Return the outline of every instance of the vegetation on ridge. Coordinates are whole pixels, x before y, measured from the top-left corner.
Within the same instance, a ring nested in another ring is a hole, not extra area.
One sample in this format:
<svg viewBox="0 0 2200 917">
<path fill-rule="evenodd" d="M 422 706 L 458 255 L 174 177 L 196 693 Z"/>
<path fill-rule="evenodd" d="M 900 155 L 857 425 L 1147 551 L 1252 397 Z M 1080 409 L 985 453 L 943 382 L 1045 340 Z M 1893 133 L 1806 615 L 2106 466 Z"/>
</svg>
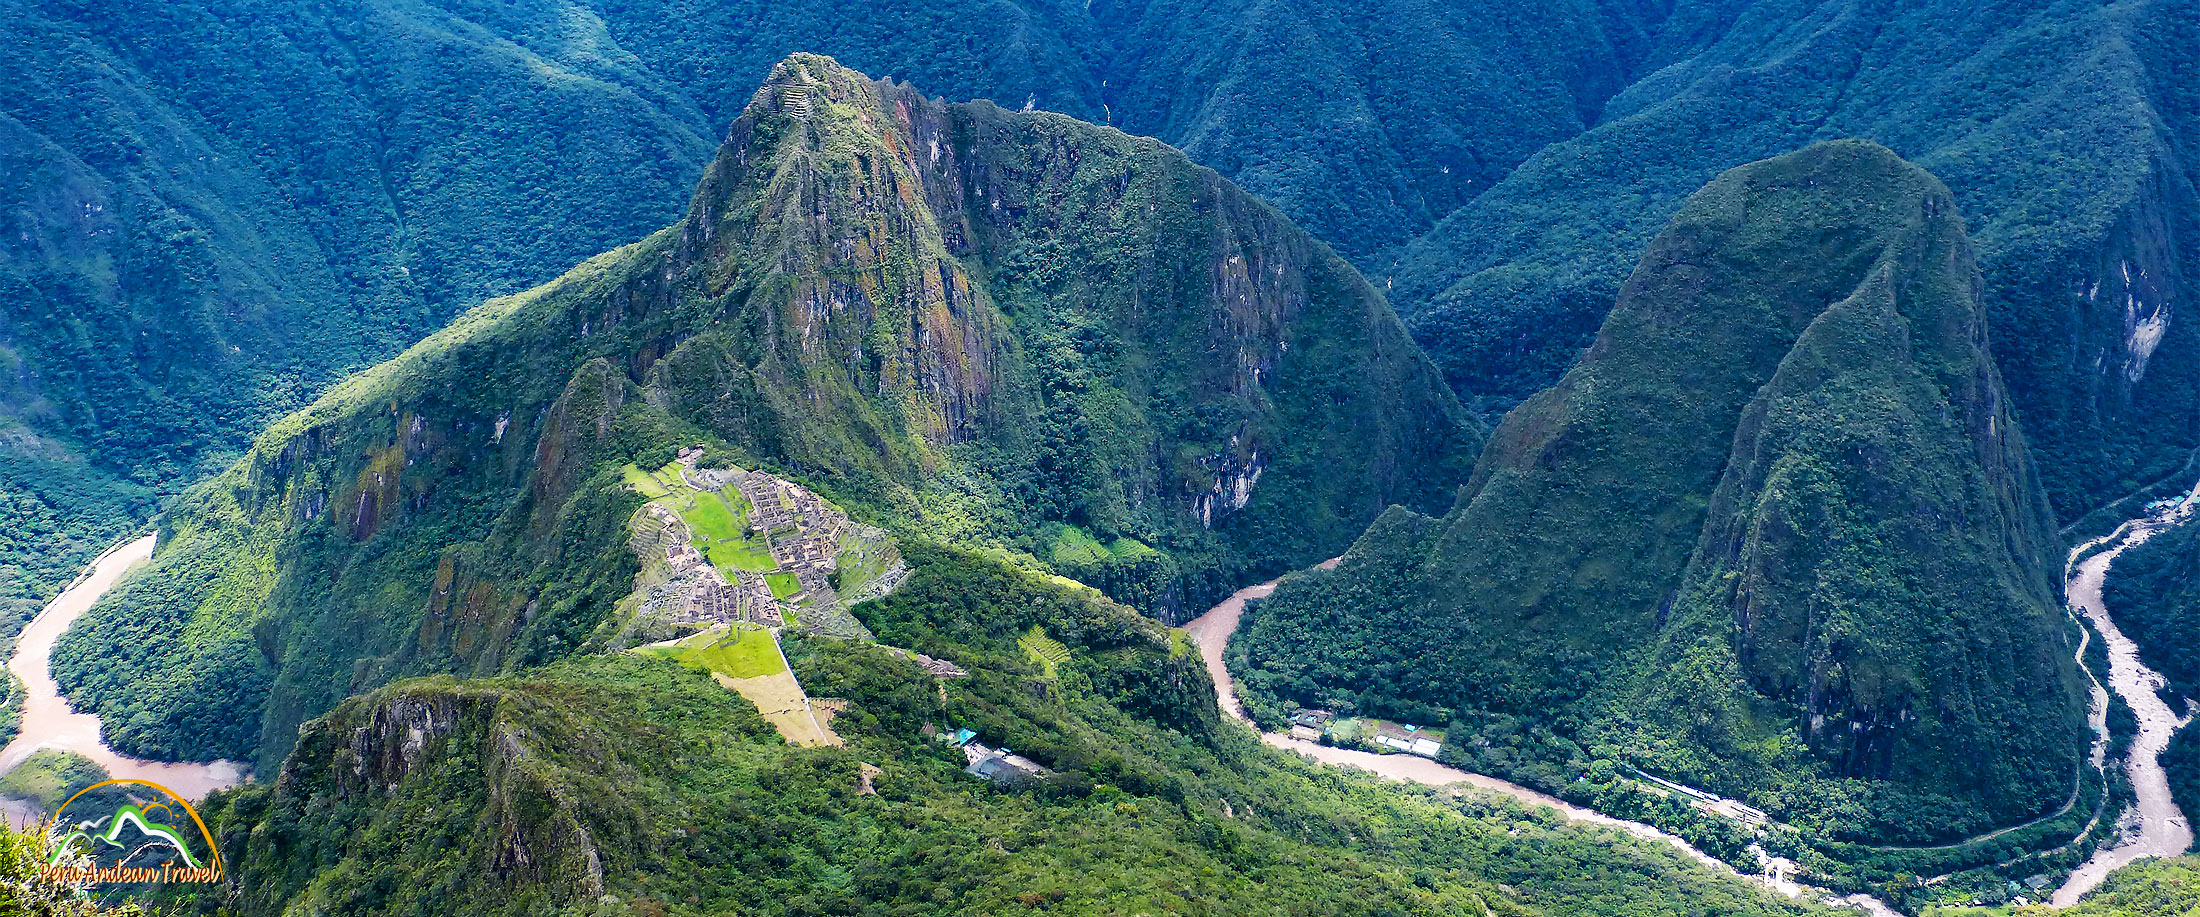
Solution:
<svg viewBox="0 0 2200 917">
<path fill-rule="evenodd" d="M 1732 171 L 1699 192 L 1650 249 L 1591 350 L 1561 383 L 1517 408 L 1495 432 L 1458 504 L 1441 520 L 1394 509 L 1373 526 L 1335 572 L 1304 572 L 1252 607 L 1238 636 L 1241 671 L 1257 705 L 1299 704 L 1450 724 L 1446 756 L 1556 790 L 1607 758 L 1748 800 L 1825 838 L 1928 844 L 2031 818 L 2067 800 L 2082 747 L 2082 700 L 2054 581 L 2062 550 L 1990 357 L 1962 223 L 1938 182 L 1874 144 L 1828 143 Z"/>
<path fill-rule="evenodd" d="M 309 728 L 280 778 L 217 794 L 206 805 L 240 878 L 238 897 L 220 903 L 248 916 L 328 907 L 355 914 L 953 914 L 1040 910 L 1052 913 L 1576 915 L 1615 917 L 1652 913 L 1801 914 L 1814 909 L 1708 872 L 1664 845 L 1565 824 L 1495 796 L 1408 790 L 1278 754 L 1220 721 L 1197 654 L 1175 652 L 1163 628 L 1093 593 L 974 554 L 919 542 L 908 546 L 915 571 L 907 587 L 856 612 L 887 639 L 962 663 L 972 675 L 942 682 L 874 646 L 837 640 L 793 640 L 789 652 L 806 687 L 848 701 L 833 723 L 846 747 L 786 747 L 746 702 L 696 672 L 632 656 L 582 657 L 490 679 L 410 679 L 348 701 Z M 1059 775 L 1025 787 L 995 787 L 964 772 L 964 752 L 940 740 L 958 727 L 1037 760 Z M 1044 682 L 1016 641 L 1041 626 L 1070 651 Z"/>
<path fill-rule="evenodd" d="M 1049 114 L 941 103 L 808 55 L 784 61 L 733 128 L 679 225 L 580 265 L 552 285 L 487 303 L 413 348 L 271 426 L 239 465 L 178 499 L 151 567 L 93 610 L 55 652 L 57 676 L 74 702 L 101 713 L 117 748 L 158 758 L 244 757 L 273 769 L 301 723 L 354 694 L 408 673 L 501 673 L 560 657 L 598 640 L 636 572 L 625 523 L 641 503 L 622 467 L 659 468 L 675 448 L 703 442 L 739 465 L 787 475 L 896 535 L 930 535 L 1045 558 L 1070 525 L 1118 548 L 1074 567 L 1156 615 L 1183 615 L 1247 581 L 1333 554 L 1389 502 L 1430 507 L 1453 486 L 1480 435 L 1377 295 L 1350 267 L 1269 209 L 1163 145 Z"/>
</svg>

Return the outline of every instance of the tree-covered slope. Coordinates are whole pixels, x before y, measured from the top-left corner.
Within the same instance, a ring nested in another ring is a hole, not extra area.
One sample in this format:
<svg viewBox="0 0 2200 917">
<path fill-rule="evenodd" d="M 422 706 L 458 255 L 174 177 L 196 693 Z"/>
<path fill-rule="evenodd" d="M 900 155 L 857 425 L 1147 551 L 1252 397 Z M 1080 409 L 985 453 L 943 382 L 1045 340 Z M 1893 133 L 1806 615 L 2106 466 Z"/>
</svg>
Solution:
<svg viewBox="0 0 2200 917">
<path fill-rule="evenodd" d="M 1371 273 L 1390 274 L 1402 245 L 1487 189 L 1540 149 L 1596 124 L 1606 101 L 1625 86 L 1649 48 L 1661 5 L 1627 0 L 1577 0 L 1531 4 L 1475 1 L 1438 4 L 1391 0 L 1278 4 L 1237 0 L 1104 0 L 1091 8 L 1108 56 L 1102 100 L 1111 124 L 1165 139 L 1281 209 Z"/>
<path fill-rule="evenodd" d="M 309 726 L 278 777 L 214 796 L 205 807 L 229 855 L 235 891 L 203 902 L 245 914 L 804 914 L 1129 913 L 1541 915 L 1801 914 L 1810 908 L 1706 871 L 1668 848 L 1605 831 L 1570 827 L 1481 794 L 1414 793 L 1277 754 L 1220 720 L 1202 665 L 1153 622 L 1092 594 L 967 553 L 917 545 L 907 587 L 856 612 L 881 636 L 963 664 L 970 677 L 937 681 L 910 662 L 859 642 L 791 641 L 793 666 L 806 688 L 847 702 L 832 721 L 845 746 L 789 748 L 740 696 L 672 662 L 628 654 L 583 657 L 491 679 L 410 679 L 350 700 Z M 965 753 L 930 736 L 963 727 L 993 747 L 1010 746 L 1056 773 L 1020 788 L 992 786 L 963 772 Z M 1017 634 L 1036 623 L 1066 641 L 1064 660 L 1050 674 L 1017 647 Z"/>
<path fill-rule="evenodd" d="M 2138 645 L 2143 661 L 2168 680 L 2170 689 L 2187 696 L 2200 695 L 2200 622 L 2200 527 L 2180 524 L 2118 554 L 2103 584 L 2103 602 L 2114 616 L 2118 627 Z"/>
<path fill-rule="evenodd" d="M 2 601 L 32 609 L 104 545 L 145 518 L 161 498 L 226 466 L 267 421 L 308 402 L 332 381 L 389 356 L 483 299 L 542 283 L 584 256 L 636 240 L 677 217 L 719 134 L 775 60 L 817 50 L 946 95 L 1056 111 L 1171 140 L 1369 266 L 1545 144 L 1580 131 L 1646 48 L 1652 13 L 1623 3 L 1433 8 L 1418 4 L 1056 3 L 1049 0 L 967 0 L 944 4 L 693 3 L 682 0 L 361 0 L 331 5 L 271 0 L 222 5 L 126 2 L 0 5 L 0 157 L 0 470 L 0 517 L 17 536 L 0 541 Z"/>
<path fill-rule="evenodd" d="M 1946 178 L 1975 222 L 2011 388 L 2034 432 L 2055 506 L 2069 518 L 2164 472 L 2191 447 L 2193 341 L 2176 311 L 2189 261 L 2196 32 L 2188 4 L 2025 1 L 1978 11 L 1965 4 L 1636 2 L 1410 4 L 995 0 L 915 5 L 573 0 L 194 4 L 18 2 L 5 5 L 0 105 L 0 362 L 0 515 L 30 534 L 0 544 L 13 604 L 29 608 L 174 490 L 226 465 L 254 431 L 352 370 L 384 358 L 486 296 L 515 292 L 673 219 L 724 125 L 771 63 L 794 51 L 818 50 L 948 95 L 1059 111 L 1170 141 L 1266 199 L 1397 290 L 1402 307 L 1463 396 L 1493 414 L 1552 382 L 1590 338 L 1642 246 L 1687 195 L 1721 170 L 1821 139 L 1860 135 L 1884 142 Z"/>
<path fill-rule="evenodd" d="M 2070 519 L 2174 470 L 2197 443 L 2191 418 L 2200 407 L 2200 339 L 2178 305 L 2189 298 L 2200 200 L 2192 182 L 2200 81 L 2192 66 L 2200 21 L 2188 3 L 1894 3 L 1859 0 L 1770 4 L 1703 0 L 1677 3 L 1655 31 L 1641 77 L 1604 107 L 1602 121 L 1578 137 L 1548 146 L 1415 242 L 1396 274 L 1398 307 L 1465 398 L 1507 406 L 1554 382 L 1592 337 L 1639 253 L 1688 195 L 1725 169 L 1825 140 L 1861 136 L 1884 144 L 1948 182 L 1979 249 L 1998 360 L 2033 440 L 2054 506 Z"/>
<path fill-rule="evenodd" d="M 696 441 L 748 467 L 771 466 L 886 527 L 1053 557 L 1064 540 L 1108 549 L 1069 566 L 1128 601 L 1163 614 L 1202 605 L 1244 581 L 1334 554 L 1388 503 L 1433 506 L 1454 486 L 1480 435 L 1376 292 L 1347 265 L 1275 212 L 1163 145 L 1054 115 L 936 102 L 901 84 L 876 83 L 823 57 L 785 60 L 736 122 L 679 224 L 585 263 L 546 287 L 492 302 L 268 429 L 238 465 L 177 501 L 152 568 L 88 615 L 57 652 L 58 675 L 75 702 L 101 711 L 116 745 L 156 757 L 279 757 L 301 721 L 404 672 L 496 672 L 562 655 L 583 643 L 633 585 L 625 522 L 639 505 L 615 469 L 636 457 L 652 468 Z"/>
<path fill-rule="evenodd" d="M 2041 813 L 2067 799 L 2080 746 L 2082 703 L 2053 584 L 2060 543 L 1989 347 L 1971 249 L 1950 193 L 1929 175 L 1874 144 L 1838 141 L 1733 170 L 1698 192 L 1653 243 L 1579 365 L 1505 417 L 1450 514 L 1432 521 L 1394 510 L 1331 572 L 1295 577 L 1252 611 L 1241 636 L 1250 687 L 1310 706 L 1350 705 L 1425 720 L 1451 710 L 1470 734 L 1500 720 L 1527 734 L 1550 780 L 1593 756 L 1617 756 L 1667 775 L 1757 799 L 1777 813 L 1837 832 L 1900 839 L 1955 835 Z"/>
<path fill-rule="evenodd" d="M 128 3 L 0 5 L 0 308 L 0 496 L 27 518 L 50 513 L 76 539 L 0 545 L 0 563 L 23 563 L 38 599 L 113 538 L 148 515 L 153 500 L 231 463 L 254 431 L 350 372 L 388 357 L 481 297 L 525 289 L 587 255 L 634 240 L 677 217 L 679 197 L 711 152 L 697 111 L 608 45 L 600 24 L 569 17 L 558 32 L 522 41 L 524 12 L 474 19 L 425 3 L 195 5 Z"/>
</svg>

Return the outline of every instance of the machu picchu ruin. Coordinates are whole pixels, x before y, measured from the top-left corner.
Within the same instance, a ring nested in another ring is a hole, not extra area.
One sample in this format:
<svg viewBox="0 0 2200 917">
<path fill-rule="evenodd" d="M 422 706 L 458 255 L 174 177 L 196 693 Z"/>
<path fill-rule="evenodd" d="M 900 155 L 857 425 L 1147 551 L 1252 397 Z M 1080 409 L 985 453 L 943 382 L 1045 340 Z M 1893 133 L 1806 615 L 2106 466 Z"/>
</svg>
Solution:
<svg viewBox="0 0 2200 917">
<path fill-rule="evenodd" d="M 634 521 L 634 543 L 646 566 L 663 565 L 655 576 L 648 575 L 636 618 L 680 631 L 744 624 L 772 628 L 793 627 L 808 634 L 868 639 L 870 634 L 848 610 L 850 604 L 889 593 L 908 573 L 890 536 L 881 529 L 853 521 L 833 504 L 803 486 L 760 470 L 700 467 L 704 448 L 691 446 L 664 467 L 649 471 L 629 464 L 623 471 L 630 485 L 649 500 Z"/>
</svg>

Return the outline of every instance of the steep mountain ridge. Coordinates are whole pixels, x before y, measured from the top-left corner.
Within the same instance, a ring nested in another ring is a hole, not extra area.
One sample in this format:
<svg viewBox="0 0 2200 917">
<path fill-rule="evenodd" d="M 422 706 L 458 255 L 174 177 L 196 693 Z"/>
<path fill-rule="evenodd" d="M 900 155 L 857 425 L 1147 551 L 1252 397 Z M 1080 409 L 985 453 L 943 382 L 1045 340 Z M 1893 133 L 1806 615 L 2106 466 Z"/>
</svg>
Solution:
<svg viewBox="0 0 2200 917">
<path fill-rule="evenodd" d="M 31 610 L 101 547 L 182 487 L 226 467 L 255 431 L 346 375 L 391 355 L 481 300 L 547 281 L 575 261 L 668 224 L 761 75 L 789 52 L 817 50 L 947 95 L 1053 110 L 1178 142 L 1367 265 L 1541 146 L 1579 131 L 1619 86 L 1654 13 L 1626 3 L 1574 3 L 1526 11 L 1498 3 L 1435 11 L 1423 5 L 1101 3 L 989 0 L 914 6 L 529 0 L 514 3 L 262 0 L 222 10 L 128 0 L 106 4 L 6 4 L 0 121 L 13 167 L 0 193 L 0 367 L 0 521 L 57 537 L 0 540 L 0 560 L 26 569 L 8 604 Z"/>
<path fill-rule="evenodd" d="M 52 514 L 87 543 L 73 549 L 29 543 L 0 560 L 24 568 L 34 602 L 173 493 L 230 465 L 259 429 L 347 375 L 392 355 L 483 297 L 532 286 L 583 257 L 633 240 L 670 221 L 713 146 L 694 109 L 606 46 L 600 23 L 566 16 L 557 41 L 510 42 L 511 32 L 431 4 L 245 5 L 220 9 L 136 2 L 109 4 L 5 4 L 0 29 L 0 154 L 9 160 L 0 188 L 0 460 L 0 499 Z"/>
<path fill-rule="evenodd" d="M 227 465 L 252 431 L 348 372 L 385 357 L 485 296 L 514 292 L 669 221 L 759 74 L 790 51 L 818 49 L 947 94 L 1031 105 L 1162 137 L 1270 201 L 1386 283 L 1463 398 L 1491 417 L 1554 381 L 1589 341 L 1642 247 L 1686 196 L 1723 169 L 1825 139 L 1858 135 L 1885 143 L 1947 179 L 1975 223 L 2009 385 L 2029 423 L 2057 511 L 2069 521 L 2166 474 L 2188 457 L 2200 387 L 2180 313 L 2196 198 L 2189 173 L 2200 89 L 2184 53 L 2200 35 L 2190 4 L 2026 1 L 1991 6 L 1847 0 L 1768 5 L 1719 0 L 1456 5 L 974 1 L 942 7 L 548 0 L 311 5 L 265 0 L 223 13 L 131 0 L 109 4 L 13 5 L 0 41 L 12 49 L 0 107 L 17 167 L 0 186 L 0 369 L 0 520 L 44 536 L 0 541 L 0 559 L 26 571 L 5 601 L 23 613 L 173 490 Z"/>
<path fill-rule="evenodd" d="M 158 757 L 253 756 L 272 767 L 304 719 L 400 673 L 494 673 L 560 656 L 590 641 L 634 576 L 624 523 L 638 505 L 616 475 L 617 463 L 703 441 L 718 459 L 772 467 L 901 534 L 995 544 L 1047 559 L 1076 537 L 1107 548 L 1084 566 L 1111 593 L 1158 612 L 1200 604 L 1246 578 L 1326 557 L 1390 502 L 1429 505 L 1450 489 L 1480 436 L 1378 295 L 1343 262 L 1279 215 L 1163 145 L 1054 115 L 941 103 L 810 55 L 785 60 L 757 92 L 675 226 L 583 264 L 549 286 L 492 302 L 268 429 L 242 463 L 178 501 L 152 569 L 90 614 L 56 654 L 61 679 L 74 700 L 107 716 L 115 745 Z"/>
<path fill-rule="evenodd" d="M 1336 572 L 1287 581 L 1244 628 L 1250 685 L 1308 705 L 1349 704 L 1424 718 L 1450 709 L 1470 729 L 1500 719 L 1557 731 L 1532 756 L 1561 768 L 1584 766 L 1587 748 L 1759 801 L 1780 812 L 1869 837 L 1935 837 L 2031 815 L 2067 797 L 2083 711 L 2051 577 L 2059 544 L 2010 403 L 1993 365 L 1970 247 L 1950 193 L 1929 175 L 1874 144 L 1838 141 L 1733 170 L 1697 193 L 1647 251 L 1593 345 L 1558 385 L 1527 400 L 1498 426 L 1452 512 L 1433 524 L 1379 524 Z M 1832 814 L 1854 795 L 1869 799 L 1862 813 Z"/>
<path fill-rule="evenodd" d="M 328 909 L 360 914 L 699 914 L 1004 913 L 1120 914 L 1211 907 L 1241 913 L 1621 916 L 1693 908 L 1745 915 L 1807 914 L 1816 910 L 1708 871 L 1661 844 L 1532 817 L 1493 796 L 1401 793 L 1374 778 L 1327 771 L 1221 725 L 1203 666 L 1159 625 L 1085 589 L 968 553 L 924 546 L 906 588 L 856 610 L 881 636 L 959 662 L 966 674 L 939 681 L 907 659 L 865 642 L 787 636 L 787 653 L 805 688 L 837 698 L 833 727 L 847 744 L 807 748 L 784 745 L 752 706 L 702 673 L 641 654 L 590 655 L 491 679 L 411 678 L 348 700 L 310 725 L 277 777 L 214 796 L 202 807 L 228 851 L 236 889 L 219 904 L 250 916 Z M 1037 761 L 1050 773 L 1020 784 L 980 782 L 949 738 L 960 729 Z M 1040 624 L 1061 638 L 1059 659 L 1042 667 L 1016 641 Z"/>
<path fill-rule="evenodd" d="M 2042 474 L 2057 512 L 2068 522 L 2178 468 L 2197 444 L 2190 420 L 2200 405 L 2192 328 L 2178 317 L 2192 265 L 2195 202 L 2190 155 L 2200 91 L 2184 51 L 2200 33 L 2200 21 L 2188 3 L 2087 4 L 2040 0 L 1992 5 L 1837 0 L 1771 5 L 1704 0 L 1676 4 L 1656 34 L 1641 77 L 1610 101 L 1598 126 L 1545 148 L 1412 244 L 1395 273 L 1395 301 L 1465 399 L 1505 407 L 1555 381 L 1592 337 L 1642 248 L 1693 191 L 1724 170 L 1824 140 L 1859 137 L 1881 142 L 1948 182 L 1979 249 L 1998 362 L 2040 454 Z"/>
</svg>

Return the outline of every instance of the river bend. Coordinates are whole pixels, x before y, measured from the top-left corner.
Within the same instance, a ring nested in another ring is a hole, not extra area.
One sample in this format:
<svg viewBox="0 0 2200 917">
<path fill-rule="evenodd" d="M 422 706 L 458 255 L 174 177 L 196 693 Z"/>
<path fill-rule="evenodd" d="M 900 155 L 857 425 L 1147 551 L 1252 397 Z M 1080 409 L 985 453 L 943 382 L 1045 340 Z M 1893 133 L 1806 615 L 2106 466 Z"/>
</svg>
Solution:
<svg viewBox="0 0 2200 917">
<path fill-rule="evenodd" d="M 27 689 L 18 736 L 0 752 L 0 773 L 6 773 L 39 749 L 58 749 L 82 755 L 103 767 L 111 777 L 137 779 L 159 784 L 194 802 L 213 790 L 233 786 L 245 778 L 243 766 L 227 761 L 199 764 L 153 762 L 122 755 L 103 743 L 100 719 L 94 714 L 74 712 L 60 694 L 50 671 L 50 654 L 61 635 L 128 571 L 151 556 L 156 536 L 149 534 L 106 552 L 73 584 L 54 599 L 22 632 L 8 666 Z M 30 812 L 18 803 L 5 808 L 12 820 L 20 820 Z"/>
</svg>

